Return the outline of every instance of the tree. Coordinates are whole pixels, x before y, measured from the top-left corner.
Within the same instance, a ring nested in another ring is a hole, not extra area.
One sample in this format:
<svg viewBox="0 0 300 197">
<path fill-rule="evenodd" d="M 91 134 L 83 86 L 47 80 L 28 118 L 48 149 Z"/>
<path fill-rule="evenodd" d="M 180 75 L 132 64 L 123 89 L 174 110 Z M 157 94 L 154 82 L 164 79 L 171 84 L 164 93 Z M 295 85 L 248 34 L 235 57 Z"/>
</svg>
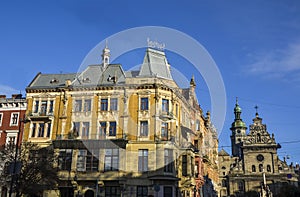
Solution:
<svg viewBox="0 0 300 197">
<path fill-rule="evenodd" d="M 55 165 L 57 158 L 51 145 L 45 148 L 42 148 L 35 144 L 28 142 L 22 144 L 22 146 L 15 160 L 15 153 L 16 149 L 10 146 L 3 148 L 0 152 L 0 167 L 1 173 L 0 182 L 2 185 L 6 185 L 9 190 L 11 186 L 16 196 L 20 196 L 24 194 L 30 196 L 42 196 L 44 190 L 50 190 L 55 188 L 59 179 L 57 173 L 58 171 Z"/>
<path fill-rule="evenodd" d="M 286 184 L 280 187 L 280 194 L 279 192 L 278 197 L 299 197 L 300 195 L 300 188 L 293 185 L 287 184 Z"/>
</svg>

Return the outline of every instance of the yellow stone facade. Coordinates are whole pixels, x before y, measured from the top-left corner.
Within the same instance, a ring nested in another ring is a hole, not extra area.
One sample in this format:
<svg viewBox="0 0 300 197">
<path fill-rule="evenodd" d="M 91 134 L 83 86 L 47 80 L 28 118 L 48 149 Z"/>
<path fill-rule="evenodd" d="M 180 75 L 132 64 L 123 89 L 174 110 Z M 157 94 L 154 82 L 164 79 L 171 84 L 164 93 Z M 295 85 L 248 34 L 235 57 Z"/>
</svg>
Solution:
<svg viewBox="0 0 300 197">
<path fill-rule="evenodd" d="M 89 66 L 82 73 L 49 75 L 39 73 L 26 89 L 28 106 L 27 117 L 30 122 L 26 124 L 24 134 L 24 141 L 30 141 L 45 146 L 53 145 L 58 155 L 59 176 L 62 181 L 55 192 L 49 191 L 49 196 L 56 194 L 62 196 L 185 196 L 203 196 L 204 180 L 205 175 L 215 183 L 218 182 L 217 154 L 218 142 L 208 114 L 204 116 L 195 95 L 195 83 L 193 77 L 189 88 L 183 89 L 177 86 L 170 74 L 169 65 L 163 52 L 148 48 L 145 56 L 149 58 L 149 62 L 144 62 L 138 76 L 134 76 L 134 72 L 124 71 L 120 65 L 102 64 Z M 152 57 L 159 58 L 165 63 L 165 73 L 159 71 L 155 75 L 148 73 L 145 67 L 154 69 L 155 63 L 151 62 Z M 105 53 L 101 56 L 105 59 Z M 94 73 L 95 69 L 100 73 Z M 206 142 L 209 137 L 210 142 Z"/>
</svg>

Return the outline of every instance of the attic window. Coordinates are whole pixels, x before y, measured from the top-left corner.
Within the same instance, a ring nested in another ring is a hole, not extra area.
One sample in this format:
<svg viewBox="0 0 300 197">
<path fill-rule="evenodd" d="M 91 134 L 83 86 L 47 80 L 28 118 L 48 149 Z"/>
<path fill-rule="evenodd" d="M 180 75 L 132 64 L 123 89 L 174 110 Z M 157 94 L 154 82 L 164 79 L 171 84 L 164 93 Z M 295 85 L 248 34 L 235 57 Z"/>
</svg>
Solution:
<svg viewBox="0 0 300 197">
<path fill-rule="evenodd" d="M 60 81 L 58 79 L 54 78 L 50 81 L 51 85 L 53 83 L 58 83 Z"/>
<path fill-rule="evenodd" d="M 83 78 L 82 82 L 88 83 L 89 81 L 90 83 L 90 79 L 87 77 L 85 78 Z"/>
</svg>

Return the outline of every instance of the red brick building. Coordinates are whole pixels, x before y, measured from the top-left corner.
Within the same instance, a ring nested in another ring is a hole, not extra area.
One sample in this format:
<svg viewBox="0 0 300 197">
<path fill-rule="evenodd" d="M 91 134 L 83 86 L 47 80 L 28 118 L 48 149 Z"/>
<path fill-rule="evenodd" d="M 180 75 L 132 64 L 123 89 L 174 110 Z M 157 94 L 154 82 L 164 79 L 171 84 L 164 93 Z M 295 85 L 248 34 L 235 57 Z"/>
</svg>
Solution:
<svg viewBox="0 0 300 197">
<path fill-rule="evenodd" d="M 0 147 L 4 147 L 5 145 L 9 145 L 16 144 L 17 142 L 18 134 L 20 130 L 20 132 L 18 145 L 20 145 L 22 140 L 22 137 L 23 125 L 21 120 L 24 119 L 27 105 L 26 100 L 27 99 L 20 94 L 13 94 L 11 98 L 6 98 L 6 96 L 4 95 L 0 95 Z"/>
</svg>

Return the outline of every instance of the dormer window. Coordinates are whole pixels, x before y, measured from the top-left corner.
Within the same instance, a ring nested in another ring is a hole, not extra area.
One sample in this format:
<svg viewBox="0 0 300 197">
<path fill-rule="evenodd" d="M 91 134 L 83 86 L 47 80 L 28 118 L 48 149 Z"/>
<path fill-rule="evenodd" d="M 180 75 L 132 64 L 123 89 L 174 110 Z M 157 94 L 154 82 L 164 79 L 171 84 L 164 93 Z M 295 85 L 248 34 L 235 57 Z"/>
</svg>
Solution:
<svg viewBox="0 0 300 197">
<path fill-rule="evenodd" d="M 91 80 L 87 77 L 83 79 L 82 82 L 87 83 L 91 82 L 89 81 Z"/>
<path fill-rule="evenodd" d="M 52 79 L 51 79 L 50 83 L 53 84 L 54 83 L 58 83 L 60 81 L 58 79 L 54 78 Z"/>
</svg>

